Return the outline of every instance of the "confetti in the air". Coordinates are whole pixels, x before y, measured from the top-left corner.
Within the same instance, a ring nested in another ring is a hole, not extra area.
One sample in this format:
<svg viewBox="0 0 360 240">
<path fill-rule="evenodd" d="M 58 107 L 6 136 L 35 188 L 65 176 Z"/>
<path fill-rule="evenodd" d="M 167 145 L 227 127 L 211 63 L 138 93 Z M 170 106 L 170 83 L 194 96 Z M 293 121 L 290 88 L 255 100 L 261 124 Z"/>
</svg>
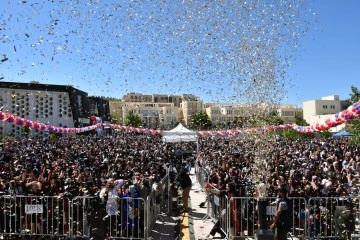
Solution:
<svg viewBox="0 0 360 240">
<path fill-rule="evenodd" d="M 112 1 L 92 0 L 83 2 L 71 1 L 7 1 L 7 6 L 1 9 L 1 29 L 2 51 L 5 57 L 1 61 L 4 76 L 7 81 L 28 81 L 35 79 L 43 83 L 57 83 L 75 85 L 82 81 L 81 88 L 91 94 L 98 94 L 94 89 L 101 90 L 104 96 L 120 97 L 119 92 L 144 92 L 147 88 L 153 93 L 205 93 L 215 100 L 260 103 L 277 103 L 284 97 L 286 85 L 290 83 L 285 71 L 296 58 L 300 38 L 308 31 L 310 10 L 307 1 L 292 0 L 206 1 L 199 0 L 181 1 Z"/>
</svg>

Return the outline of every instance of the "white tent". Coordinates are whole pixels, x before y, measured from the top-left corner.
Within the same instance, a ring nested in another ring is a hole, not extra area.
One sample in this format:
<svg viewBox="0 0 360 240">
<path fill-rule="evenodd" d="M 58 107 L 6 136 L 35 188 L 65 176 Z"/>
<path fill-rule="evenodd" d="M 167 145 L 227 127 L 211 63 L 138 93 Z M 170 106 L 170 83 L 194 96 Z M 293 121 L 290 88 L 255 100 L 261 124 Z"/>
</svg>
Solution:
<svg viewBox="0 0 360 240">
<path fill-rule="evenodd" d="M 163 134 L 162 140 L 165 142 L 196 142 L 198 138 L 198 136 L 196 132 L 188 129 L 184 127 L 180 122 L 179 125 L 173 129 L 168 131 L 164 131 Z"/>
</svg>

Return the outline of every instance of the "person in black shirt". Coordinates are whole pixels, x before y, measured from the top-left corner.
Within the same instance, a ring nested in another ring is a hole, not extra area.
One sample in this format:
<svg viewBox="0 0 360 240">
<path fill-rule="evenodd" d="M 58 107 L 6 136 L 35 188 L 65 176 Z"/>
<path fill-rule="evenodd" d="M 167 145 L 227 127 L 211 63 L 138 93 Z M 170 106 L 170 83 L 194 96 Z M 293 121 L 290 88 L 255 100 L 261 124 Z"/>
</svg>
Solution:
<svg viewBox="0 0 360 240">
<path fill-rule="evenodd" d="M 186 212 L 188 211 L 188 200 L 190 191 L 192 186 L 192 182 L 190 177 L 188 171 L 184 165 L 183 165 L 176 177 L 175 182 L 177 182 L 180 186 L 182 189 L 182 195 L 183 207 L 183 211 Z"/>
</svg>

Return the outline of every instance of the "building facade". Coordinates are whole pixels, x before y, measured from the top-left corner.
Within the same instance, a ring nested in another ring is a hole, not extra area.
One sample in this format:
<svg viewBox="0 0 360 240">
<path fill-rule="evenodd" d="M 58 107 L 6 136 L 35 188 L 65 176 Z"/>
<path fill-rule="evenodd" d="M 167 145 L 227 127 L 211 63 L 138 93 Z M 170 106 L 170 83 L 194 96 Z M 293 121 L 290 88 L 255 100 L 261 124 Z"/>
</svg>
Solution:
<svg viewBox="0 0 360 240">
<path fill-rule="evenodd" d="M 169 103 L 137 102 L 122 102 L 121 107 L 121 117 L 122 121 L 124 121 L 128 112 L 131 111 L 136 114 L 141 118 L 142 123 L 141 127 L 145 128 L 149 128 L 158 129 L 158 128 L 165 129 L 170 129 L 176 126 L 178 119 L 178 107 L 175 107 L 173 103 Z"/>
<path fill-rule="evenodd" d="M 295 119 L 296 115 L 297 116 L 303 117 L 303 110 L 302 108 L 295 105 L 280 105 L 277 109 L 278 116 L 280 116 L 284 121 L 284 123 L 294 123 Z"/>
<path fill-rule="evenodd" d="M 191 100 L 187 101 L 183 101 L 180 105 L 179 112 L 179 120 L 187 126 L 191 125 L 191 115 L 196 112 L 204 111 L 204 105 L 202 101 L 198 100 Z"/>
<path fill-rule="evenodd" d="M 138 93 L 128 93 L 122 97 L 122 101 L 127 102 L 142 102 L 163 103 L 173 103 L 175 107 L 180 107 L 180 103 L 184 101 L 195 101 L 199 99 L 199 98 L 192 94 L 175 95 L 171 94 L 155 94 L 149 95 Z"/>
<path fill-rule="evenodd" d="M 95 108 L 99 105 L 91 106 L 97 101 L 90 101 L 87 93 L 68 85 L 57 85 L 41 84 L 37 82 L 26 83 L 4 82 L 0 82 L 0 108 L 2 112 L 8 113 L 31 121 L 38 122 L 57 127 L 68 127 L 66 128 L 80 127 L 86 125 L 91 114 L 94 114 Z M 0 122 L 0 136 L 10 135 L 17 136 L 22 135 L 22 127 L 9 123 L 4 122 Z M 29 135 L 42 135 L 47 133 L 36 130 L 32 130 Z"/>
<path fill-rule="evenodd" d="M 348 107 L 348 103 L 345 101 L 340 99 L 338 95 L 334 95 L 330 96 L 323 97 L 319 100 L 312 100 L 303 102 L 303 116 L 306 121 L 311 125 L 324 121 L 335 114 L 344 110 Z M 331 131 L 337 131 L 341 130 L 344 126 L 345 125 L 342 125 L 335 128 L 331 129 Z"/>
</svg>

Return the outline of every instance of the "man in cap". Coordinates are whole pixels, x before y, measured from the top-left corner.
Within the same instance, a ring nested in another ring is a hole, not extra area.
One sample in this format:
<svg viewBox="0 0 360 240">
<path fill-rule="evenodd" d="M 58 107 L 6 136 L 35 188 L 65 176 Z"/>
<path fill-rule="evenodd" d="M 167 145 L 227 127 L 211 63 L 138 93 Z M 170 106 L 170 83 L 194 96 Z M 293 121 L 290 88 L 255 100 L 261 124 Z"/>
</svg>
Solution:
<svg viewBox="0 0 360 240">
<path fill-rule="evenodd" d="M 270 229 L 275 229 L 275 239 L 278 240 L 286 240 L 288 232 L 290 232 L 292 227 L 292 221 L 293 217 L 292 206 L 291 202 L 286 196 L 287 192 L 286 187 L 283 186 L 277 189 L 278 196 L 277 205 L 277 211 L 270 225 Z"/>
</svg>

